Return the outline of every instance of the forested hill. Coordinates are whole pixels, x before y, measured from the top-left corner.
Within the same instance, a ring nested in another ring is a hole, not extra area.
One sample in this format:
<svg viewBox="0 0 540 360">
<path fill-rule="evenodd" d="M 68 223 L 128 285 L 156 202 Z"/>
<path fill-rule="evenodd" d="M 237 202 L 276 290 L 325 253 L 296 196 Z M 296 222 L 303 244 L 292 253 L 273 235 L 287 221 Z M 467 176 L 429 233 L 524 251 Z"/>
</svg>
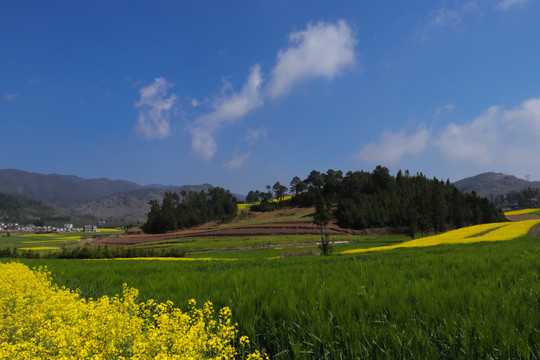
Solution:
<svg viewBox="0 0 540 360">
<path fill-rule="evenodd" d="M 372 172 L 349 172 L 345 175 L 340 171 L 329 170 L 326 174 L 313 170 L 304 181 L 296 177 L 291 182 L 291 190 L 294 194 L 291 203 L 300 206 L 312 206 L 320 197 L 329 204 L 336 205 L 334 215 L 341 227 L 358 229 L 378 227 L 407 227 L 410 234 L 417 232 L 441 232 L 451 228 L 456 228 L 481 223 L 505 221 L 504 214 L 487 199 L 474 194 L 462 193 L 448 181 L 427 178 L 421 174 L 411 176 L 407 171 L 403 174 L 400 170 L 396 177 L 390 175 L 387 168 L 379 166 Z"/>
<path fill-rule="evenodd" d="M 51 207 L 46 205 L 38 201 L 30 199 L 26 197 L 18 195 L 13 195 L 0 193 L 0 220 L 4 222 L 18 222 L 29 223 L 44 217 L 53 215 L 56 211 Z"/>
</svg>

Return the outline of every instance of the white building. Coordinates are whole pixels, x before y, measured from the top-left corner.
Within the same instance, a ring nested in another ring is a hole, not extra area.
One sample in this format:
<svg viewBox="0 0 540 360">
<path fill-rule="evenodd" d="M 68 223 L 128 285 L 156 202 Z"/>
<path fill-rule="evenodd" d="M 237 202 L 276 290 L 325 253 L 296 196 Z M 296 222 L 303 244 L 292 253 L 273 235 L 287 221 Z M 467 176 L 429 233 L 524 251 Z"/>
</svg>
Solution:
<svg viewBox="0 0 540 360">
<path fill-rule="evenodd" d="M 83 232 L 97 232 L 97 226 L 93 225 L 84 225 Z"/>
</svg>

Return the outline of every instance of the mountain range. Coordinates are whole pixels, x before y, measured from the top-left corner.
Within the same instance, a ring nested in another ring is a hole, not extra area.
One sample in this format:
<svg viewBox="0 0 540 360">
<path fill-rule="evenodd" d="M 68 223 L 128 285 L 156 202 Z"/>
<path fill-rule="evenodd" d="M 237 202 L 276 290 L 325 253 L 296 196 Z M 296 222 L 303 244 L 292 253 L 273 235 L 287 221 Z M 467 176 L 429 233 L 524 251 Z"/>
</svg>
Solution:
<svg viewBox="0 0 540 360">
<path fill-rule="evenodd" d="M 166 191 L 180 192 L 184 190 L 198 192 L 212 188 L 211 184 L 174 186 L 157 184 L 144 186 L 125 180 L 110 180 L 105 178 L 93 179 L 86 179 L 70 175 L 48 174 L 42 174 L 13 169 L 0 170 L 0 193 L 14 195 L 18 199 L 28 198 L 42 203 L 48 208 L 53 207 L 56 211 L 55 216 L 64 218 L 69 217 L 77 219 L 90 217 L 99 220 L 116 223 L 137 222 L 144 222 L 150 207 L 149 200 L 162 200 Z M 243 200 L 245 196 L 234 194 L 239 200 Z M 47 211 L 47 216 L 51 216 L 51 212 Z"/>
<path fill-rule="evenodd" d="M 184 190 L 198 192 L 214 187 L 209 184 L 176 186 L 156 184 L 143 186 L 126 180 L 110 180 L 105 178 L 93 179 L 86 179 L 70 175 L 48 174 L 42 174 L 13 169 L 0 170 L 0 194 L 9 194 L 14 196 L 9 201 L 18 201 L 25 205 L 30 202 L 21 199 L 25 198 L 43 203 L 42 208 L 33 203 L 33 210 L 26 212 L 27 218 L 38 217 L 40 211 L 47 217 L 55 216 L 64 219 L 83 219 L 104 220 L 111 223 L 145 222 L 150 207 L 148 201 L 153 200 L 161 201 L 166 191 L 180 192 Z M 511 192 L 518 192 L 528 188 L 540 188 L 540 181 L 527 181 L 514 176 L 500 173 L 488 172 L 457 181 L 453 184 L 462 192 L 470 192 L 475 191 L 478 195 L 492 199 L 500 195 L 505 195 Z M 246 198 L 242 195 L 233 194 L 240 202 Z M 6 212 L 0 212 L 0 216 L 6 216 Z"/>
</svg>

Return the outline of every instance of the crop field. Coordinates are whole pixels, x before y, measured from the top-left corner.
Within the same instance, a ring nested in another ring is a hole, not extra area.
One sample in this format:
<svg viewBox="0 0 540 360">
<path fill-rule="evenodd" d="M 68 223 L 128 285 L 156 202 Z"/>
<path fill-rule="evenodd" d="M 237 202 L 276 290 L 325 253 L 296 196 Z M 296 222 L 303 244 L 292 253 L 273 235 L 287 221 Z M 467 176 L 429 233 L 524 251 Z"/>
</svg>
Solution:
<svg viewBox="0 0 540 360">
<path fill-rule="evenodd" d="M 158 248 L 162 246 L 178 248 L 187 252 L 186 257 L 200 257 L 259 258 L 279 256 L 293 252 L 304 252 L 309 249 L 318 253 L 317 243 L 321 241 L 319 235 L 288 235 L 286 236 L 257 236 L 235 237 L 177 239 L 133 245 L 137 248 Z M 394 244 L 398 244 L 410 239 L 409 237 L 402 235 L 374 236 L 341 235 L 333 236 L 331 241 L 339 243 L 334 245 L 335 252 L 353 248 L 364 248 Z"/>
<path fill-rule="evenodd" d="M 201 304 L 211 300 L 216 308 L 230 307 L 232 322 L 238 324 L 239 333 L 249 337 L 252 348 L 264 351 L 273 359 L 426 358 L 540 358 L 540 261 L 540 238 L 523 236 L 535 223 L 525 222 L 483 225 L 407 242 L 402 238 L 365 237 L 346 244 L 336 244 L 333 256 L 306 256 L 315 246 L 304 248 L 206 252 L 181 260 L 150 259 L 138 260 L 75 260 L 25 259 L 20 261 L 31 266 L 47 265 L 56 284 L 79 290 L 82 297 L 95 299 L 122 293 L 124 283 L 139 290 L 139 301 L 173 302 L 182 311 L 189 311 L 189 300 L 194 299 Z M 391 250 L 346 254 L 355 247 Z M 424 241 L 425 245 L 406 246 L 414 241 Z"/>
<path fill-rule="evenodd" d="M 32 251 L 47 252 L 53 250 L 59 250 L 62 248 L 69 248 L 74 246 L 87 239 L 93 239 L 97 237 L 108 236 L 112 236 L 117 234 L 121 234 L 121 231 L 113 229 L 100 229 L 100 232 L 94 233 L 76 232 L 54 233 L 47 233 L 39 234 L 20 232 L 10 232 L 10 236 L 4 236 L 0 237 L 0 249 L 16 249 L 24 251 Z"/>
<path fill-rule="evenodd" d="M 348 254 L 364 252 L 390 250 L 402 247 L 423 247 L 444 244 L 472 243 L 476 242 L 493 241 L 502 241 L 514 239 L 514 238 L 527 235 L 532 228 L 540 225 L 540 220 L 528 220 L 519 222 L 503 223 L 492 223 L 479 225 L 463 228 L 437 235 L 404 242 L 399 244 L 363 249 L 359 249 L 344 251 L 343 254 Z"/>
</svg>

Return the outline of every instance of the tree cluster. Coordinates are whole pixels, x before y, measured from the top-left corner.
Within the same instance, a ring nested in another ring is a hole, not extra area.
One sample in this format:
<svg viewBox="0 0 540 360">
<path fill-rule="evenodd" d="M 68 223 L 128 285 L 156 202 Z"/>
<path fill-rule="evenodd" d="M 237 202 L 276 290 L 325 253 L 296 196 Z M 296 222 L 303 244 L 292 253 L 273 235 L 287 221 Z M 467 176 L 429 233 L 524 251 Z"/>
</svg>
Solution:
<svg viewBox="0 0 540 360">
<path fill-rule="evenodd" d="M 31 222 L 37 218 L 40 218 L 49 215 L 53 212 L 52 208 L 40 202 L 23 196 L 0 193 L 0 219 L 4 221 L 15 222 L 22 222 L 27 223 Z"/>
<path fill-rule="evenodd" d="M 344 175 L 341 171 L 328 170 L 326 174 L 313 170 L 306 179 L 301 180 L 296 176 L 291 182 L 292 204 L 299 206 L 314 206 L 321 196 L 327 204 L 337 205 L 334 215 L 341 227 L 359 229 L 378 227 L 400 227 L 407 228 L 410 235 L 420 232 L 425 233 L 445 231 L 449 228 L 456 228 L 481 223 L 505 221 L 504 215 L 488 199 L 477 196 L 474 192 L 470 194 L 460 192 L 447 180 L 446 182 L 427 178 L 422 173 L 411 176 L 407 170 L 404 175 L 400 170 L 395 177 L 390 175 L 388 169 L 378 165 L 373 172 L 349 172 Z"/>
<path fill-rule="evenodd" d="M 235 217 L 237 210 L 237 204 L 236 200 L 230 192 L 218 187 L 209 189 L 207 192 L 203 191 L 199 193 L 182 191 L 180 194 L 173 192 L 166 192 L 161 205 L 155 200 L 151 200 L 149 203 L 151 207 L 147 220 L 143 227 L 143 232 L 152 234 L 163 233 L 173 230 L 186 228 L 198 225 L 210 221 L 225 221 Z"/>
<path fill-rule="evenodd" d="M 494 203 L 499 207 L 511 210 L 523 209 L 532 208 L 540 208 L 540 189 L 530 187 L 525 190 L 518 192 L 511 192 L 505 195 L 501 195 L 495 198 Z"/>
</svg>

